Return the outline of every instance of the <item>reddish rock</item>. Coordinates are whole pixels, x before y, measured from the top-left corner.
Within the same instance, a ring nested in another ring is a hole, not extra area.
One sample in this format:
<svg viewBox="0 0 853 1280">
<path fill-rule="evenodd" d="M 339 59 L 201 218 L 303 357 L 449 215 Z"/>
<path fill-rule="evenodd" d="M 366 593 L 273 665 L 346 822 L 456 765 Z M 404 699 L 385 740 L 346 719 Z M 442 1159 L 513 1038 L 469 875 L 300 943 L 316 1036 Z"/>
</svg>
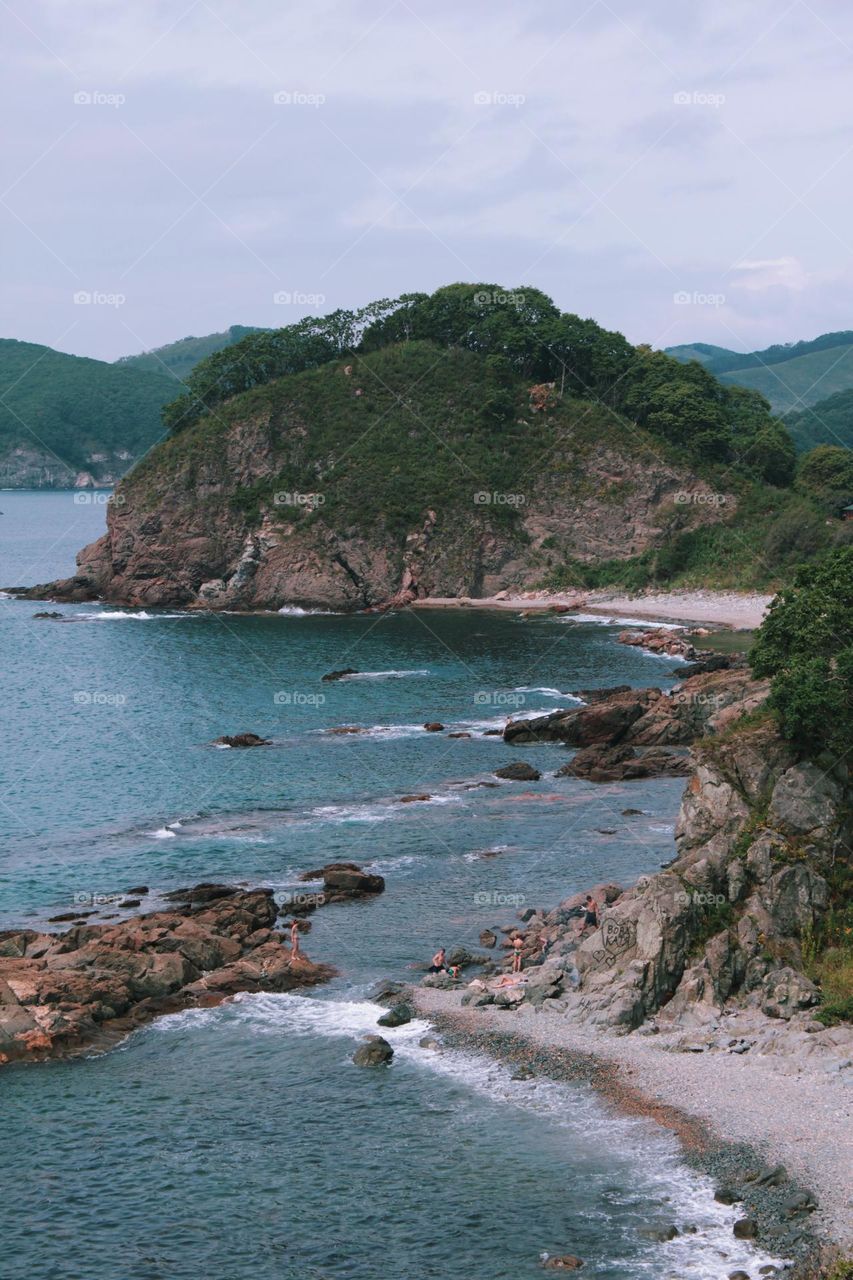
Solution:
<svg viewBox="0 0 853 1280">
<path fill-rule="evenodd" d="M 159 1014 L 193 1006 L 216 1004 L 237 991 L 287 991 L 327 980 L 335 970 L 302 957 L 293 962 L 282 935 L 272 930 L 278 911 L 270 890 L 230 891 L 227 895 L 199 901 L 192 890 L 182 890 L 182 905 L 106 925 L 76 925 L 64 933 L 0 934 L 0 943 L 17 938 L 12 948 L 0 946 L 0 1062 L 33 1061 L 108 1047 L 137 1026 Z M 202 900 L 206 890 L 223 886 L 200 886 Z"/>
</svg>

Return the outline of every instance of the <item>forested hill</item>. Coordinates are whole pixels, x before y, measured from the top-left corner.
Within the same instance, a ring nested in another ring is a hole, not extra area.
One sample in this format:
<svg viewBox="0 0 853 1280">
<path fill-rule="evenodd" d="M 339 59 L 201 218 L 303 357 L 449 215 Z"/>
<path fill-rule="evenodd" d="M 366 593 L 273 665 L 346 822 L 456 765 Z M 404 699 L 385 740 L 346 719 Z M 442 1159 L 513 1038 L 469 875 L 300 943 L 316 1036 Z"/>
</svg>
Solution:
<svg viewBox="0 0 853 1280">
<path fill-rule="evenodd" d="M 666 585 L 770 586 L 800 561 L 844 541 L 853 528 L 836 514 L 850 477 L 837 451 L 798 466 L 789 434 L 756 391 L 724 385 L 697 362 L 685 364 L 561 310 L 540 291 L 460 283 L 429 294 L 411 294 L 246 337 L 200 362 L 163 416 L 170 433 L 123 481 L 103 539 L 80 553 L 78 577 L 54 588 L 60 597 L 229 609 L 305 607 L 357 608 L 432 595 L 463 596 L 531 586 Z"/>
<path fill-rule="evenodd" d="M 66 354 L 41 345 L 4 338 L 0 342 L 0 484 L 4 487 L 63 487 L 81 483 L 112 483 L 162 435 L 161 408 L 175 393 L 175 381 L 168 375 Z"/>
</svg>

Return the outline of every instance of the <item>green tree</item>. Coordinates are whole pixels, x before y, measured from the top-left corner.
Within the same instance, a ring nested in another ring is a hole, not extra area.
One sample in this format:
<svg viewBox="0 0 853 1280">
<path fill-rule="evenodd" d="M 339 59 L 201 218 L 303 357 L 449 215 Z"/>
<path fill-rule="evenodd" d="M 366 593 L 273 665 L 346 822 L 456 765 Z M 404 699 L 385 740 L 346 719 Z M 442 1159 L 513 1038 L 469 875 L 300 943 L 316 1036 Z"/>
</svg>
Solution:
<svg viewBox="0 0 853 1280">
<path fill-rule="evenodd" d="M 780 715 L 783 733 L 805 753 L 814 756 L 827 748 L 841 758 L 853 742 L 853 644 L 850 637 L 853 620 L 853 547 L 843 547 L 797 572 L 792 585 L 786 588 L 773 600 L 749 657 L 755 675 L 772 678 L 770 703 Z"/>
</svg>

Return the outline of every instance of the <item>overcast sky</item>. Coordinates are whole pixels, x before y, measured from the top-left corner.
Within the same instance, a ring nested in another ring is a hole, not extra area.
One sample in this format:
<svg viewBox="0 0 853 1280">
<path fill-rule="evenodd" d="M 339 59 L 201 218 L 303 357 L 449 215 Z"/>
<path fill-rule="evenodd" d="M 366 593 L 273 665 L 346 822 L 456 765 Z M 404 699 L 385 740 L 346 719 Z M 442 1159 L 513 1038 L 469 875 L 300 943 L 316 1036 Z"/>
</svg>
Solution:
<svg viewBox="0 0 853 1280">
<path fill-rule="evenodd" d="M 709 6 L 682 0 L 307 0 L 0 0 L 3 116 L 7 126 L 0 173 L 3 267 L 1 334 L 107 359 L 237 323 L 277 326 L 304 315 L 466 279 L 540 287 L 560 305 L 657 347 L 696 339 L 744 350 L 853 326 L 850 114 L 853 13 L 849 0 L 717 0 Z"/>
</svg>

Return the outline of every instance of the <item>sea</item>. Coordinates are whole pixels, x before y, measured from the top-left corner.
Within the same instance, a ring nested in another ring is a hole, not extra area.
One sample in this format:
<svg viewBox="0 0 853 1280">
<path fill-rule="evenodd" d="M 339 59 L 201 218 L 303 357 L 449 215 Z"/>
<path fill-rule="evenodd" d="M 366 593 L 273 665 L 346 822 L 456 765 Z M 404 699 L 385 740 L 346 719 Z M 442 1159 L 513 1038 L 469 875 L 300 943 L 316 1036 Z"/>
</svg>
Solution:
<svg viewBox="0 0 853 1280">
<path fill-rule="evenodd" d="M 587 1085 L 520 1079 L 491 1057 L 420 1045 L 430 1028 L 421 1019 L 386 1033 L 396 1052 L 390 1069 L 359 1070 L 350 1056 L 383 1011 L 368 995 L 378 978 L 411 979 L 439 946 L 477 948 L 480 930 L 510 926 L 524 907 L 547 907 L 598 881 L 632 882 L 670 859 L 683 779 L 659 779 L 601 786 L 553 774 L 568 756 L 561 745 L 511 748 L 486 730 L 502 728 L 508 718 L 576 705 L 577 691 L 620 684 L 673 686 L 679 663 L 616 643 L 620 621 L 457 609 L 348 615 L 291 609 L 255 616 L 21 601 L 5 595 L 0 600 L 0 670 L 2 674 L 0 927 L 45 927 L 49 917 L 77 909 L 115 918 L 128 889 L 148 886 L 145 908 L 156 909 L 164 892 L 204 880 L 273 888 L 278 897 L 315 887 L 301 875 L 330 861 L 350 860 L 386 878 L 386 892 L 373 900 L 328 906 L 315 913 L 304 951 L 339 971 L 333 982 L 304 994 L 243 995 L 219 1007 L 162 1017 L 104 1055 L 0 1071 L 4 1189 L 0 1210 L 0 1272 L 5 1280 L 525 1280 L 542 1275 L 542 1253 L 579 1255 L 585 1280 L 716 1280 L 775 1261 L 731 1234 L 737 1209 L 716 1203 L 711 1180 L 684 1162 L 676 1137 L 650 1120 L 617 1113 Z M 73 572 L 75 551 L 104 531 L 107 493 L 0 492 L 0 587 L 31 585 Z M 511 759 L 525 759 L 544 773 L 537 783 L 501 782 L 493 772 Z M 242 731 L 267 736 L 272 745 L 247 751 L 214 745 L 215 738 Z M 650 1240 L 647 1232 L 675 1224 L 681 1233 L 668 1243 Z M 345 667 L 358 673 L 330 683 L 322 675 Z M 363 734 L 329 734 L 340 726 L 360 726 Z M 425 732 L 437 720 L 448 733 Z"/>
</svg>

